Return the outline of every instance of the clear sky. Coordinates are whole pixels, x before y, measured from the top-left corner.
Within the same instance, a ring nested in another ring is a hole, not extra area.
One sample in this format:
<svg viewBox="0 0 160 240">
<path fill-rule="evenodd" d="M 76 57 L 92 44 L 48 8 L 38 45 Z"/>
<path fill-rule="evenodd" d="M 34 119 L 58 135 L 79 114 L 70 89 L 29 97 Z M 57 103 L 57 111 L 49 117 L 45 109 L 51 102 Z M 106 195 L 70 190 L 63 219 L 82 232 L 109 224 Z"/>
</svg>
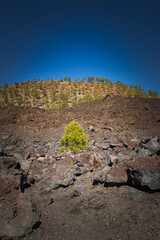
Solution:
<svg viewBox="0 0 160 240">
<path fill-rule="evenodd" d="M 127 84 L 143 85 L 146 90 L 151 89 L 160 92 L 160 0 L 0 0 L 0 86 L 6 83 L 26 81 L 28 79 L 39 78 L 44 80 L 48 78 L 59 79 L 66 76 L 73 80 L 77 77 L 81 78 L 86 76 L 103 77 L 116 81 L 121 81 Z"/>
</svg>

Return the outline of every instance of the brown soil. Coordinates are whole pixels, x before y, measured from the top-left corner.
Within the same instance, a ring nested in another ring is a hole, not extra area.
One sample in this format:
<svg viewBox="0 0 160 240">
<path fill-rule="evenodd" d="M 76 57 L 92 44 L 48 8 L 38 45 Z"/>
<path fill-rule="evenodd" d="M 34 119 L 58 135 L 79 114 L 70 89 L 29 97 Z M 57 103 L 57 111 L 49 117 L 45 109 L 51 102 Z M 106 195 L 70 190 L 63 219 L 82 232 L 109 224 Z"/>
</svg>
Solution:
<svg viewBox="0 0 160 240">
<path fill-rule="evenodd" d="M 64 133 L 64 128 L 70 121 L 74 120 L 78 121 L 81 126 L 84 127 L 86 133 L 89 125 L 99 128 L 98 137 L 101 137 L 105 134 L 111 134 L 107 127 L 113 128 L 112 135 L 128 135 L 128 134 L 141 137 L 146 136 L 158 135 L 160 131 L 160 99 L 149 99 L 127 98 L 123 98 L 119 96 L 110 97 L 110 96 L 102 100 L 82 104 L 73 108 L 66 110 L 56 110 L 48 111 L 36 108 L 14 107 L 10 107 L 0 110 L 0 125 L 1 133 L 7 132 L 11 134 L 10 141 L 15 140 L 15 136 L 30 140 L 36 138 L 51 140 L 59 139 L 61 136 L 60 128 Z M 56 129 L 60 134 L 54 134 Z"/>
</svg>

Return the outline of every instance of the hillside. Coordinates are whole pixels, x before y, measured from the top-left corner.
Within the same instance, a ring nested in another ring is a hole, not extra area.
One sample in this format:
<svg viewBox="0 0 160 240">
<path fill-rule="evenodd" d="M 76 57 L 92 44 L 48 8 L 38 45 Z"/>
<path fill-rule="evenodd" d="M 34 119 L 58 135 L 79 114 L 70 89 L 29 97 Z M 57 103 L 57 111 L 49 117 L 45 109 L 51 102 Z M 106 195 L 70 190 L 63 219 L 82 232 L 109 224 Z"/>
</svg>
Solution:
<svg viewBox="0 0 160 240">
<path fill-rule="evenodd" d="M 126 98 L 119 96 L 108 96 L 104 98 L 85 103 L 63 110 L 46 110 L 37 108 L 10 106 L 0 110 L 0 215 L 0 239 L 5 240 L 15 240 L 19 239 L 28 240 L 50 239 L 61 240 L 95 240 L 99 239 L 103 240 L 110 239 L 116 240 L 120 239 L 143 240 L 160 238 L 159 226 L 160 210 L 160 99 Z M 60 144 L 59 140 L 64 134 L 64 127 L 73 120 L 77 121 L 83 127 L 88 139 L 87 150 L 74 155 L 71 151 L 59 153 Z"/>
<path fill-rule="evenodd" d="M 104 98 L 107 95 L 119 95 L 125 97 L 151 98 L 158 98 L 158 92 L 150 90 L 148 92 L 144 91 L 142 86 L 131 85 L 130 86 L 118 81 L 116 82 L 108 80 L 110 79 L 88 77 L 87 83 L 85 82 L 85 78 L 81 80 L 77 79 L 72 83 L 70 78 L 65 78 L 65 82 L 63 79 L 57 81 L 52 79 L 44 81 L 36 80 L 33 81 L 29 80 L 26 82 L 17 83 L 16 81 L 14 85 L 9 86 L 6 84 L 4 84 L 3 88 L 0 88 L 0 108 L 8 106 L 17 106 L 36 107 L 49 110 L 56 109 L 64 109 L 81 104 L 81 103 L 90 102 L 95 100 Z"/>
</svg>

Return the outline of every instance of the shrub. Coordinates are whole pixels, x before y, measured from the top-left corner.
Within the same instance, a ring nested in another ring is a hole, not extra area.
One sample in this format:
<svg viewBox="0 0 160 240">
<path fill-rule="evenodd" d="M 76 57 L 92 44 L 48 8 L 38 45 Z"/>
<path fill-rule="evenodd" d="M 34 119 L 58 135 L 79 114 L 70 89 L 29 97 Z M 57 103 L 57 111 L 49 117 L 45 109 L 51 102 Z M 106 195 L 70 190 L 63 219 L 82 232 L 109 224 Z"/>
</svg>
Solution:
<svg viewBox="0 0 160 240">
<path fill-rule="evenodd" d="M 152 97 L 154 98 L 158 98 L 158 92 L 157 92 L 154 90 L 148 90 L 148 94 Z"/>
<path fill-rule="evenodd" d="M 71 121 L 69 125 L 66 126 L 65 131 L 65 135 L 60 139 L 60 143 L 63 145 L 60 148 L 60 152 L 62 152 L 66 150 L 70 150 L 74 152 L 79 152 L 80 149 L 82 149 L 86 150 L 87 148 L 87 137 L 84 133 L 84 131 L 82 127 L 75 121 Z"/>
</svg>

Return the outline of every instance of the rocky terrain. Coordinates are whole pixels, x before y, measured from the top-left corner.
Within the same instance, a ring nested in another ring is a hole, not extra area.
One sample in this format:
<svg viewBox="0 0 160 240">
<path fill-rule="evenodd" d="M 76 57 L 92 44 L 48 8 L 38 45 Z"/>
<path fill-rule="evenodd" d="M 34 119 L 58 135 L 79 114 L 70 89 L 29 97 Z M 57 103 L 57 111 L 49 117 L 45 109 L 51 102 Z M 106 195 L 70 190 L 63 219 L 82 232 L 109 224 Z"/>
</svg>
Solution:
<svg viewBox="0 0 160 240">
<path fill-rule="evenodd" d="M 123 98 L 119 96 L 109 96 L 104 99 L 82 104 L 71 109 L 49 111 L 36 108 L 18 107 L 8 107 L 0 110 L 0 239 L 4 240 L 11 239 L 15 240 L 20 239 L 27 240 L 32 239 L 63 240 L 99 239 L 104 240 L 115 239 L 132 240 L 137 239 L 148 240 L 160 238 L 160 99 Z M 69 152 L 59 153 L 59 140 L 64 134 L 64 127 L 73 120 L 77 121 L 83 127 L 88 139 L 88 150 L 75 154 Z"/>
</svg>

